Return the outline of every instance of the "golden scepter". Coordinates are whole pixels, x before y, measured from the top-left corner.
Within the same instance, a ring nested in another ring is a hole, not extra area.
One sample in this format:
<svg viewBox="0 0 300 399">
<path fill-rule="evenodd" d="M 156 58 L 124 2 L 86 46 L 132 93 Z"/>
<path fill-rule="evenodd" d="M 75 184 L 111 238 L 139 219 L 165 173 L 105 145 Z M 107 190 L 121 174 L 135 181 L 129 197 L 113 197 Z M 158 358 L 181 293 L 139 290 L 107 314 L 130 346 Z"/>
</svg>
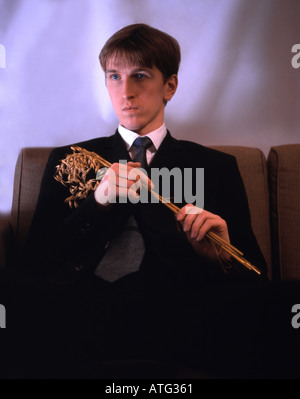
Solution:
<svg viewBox="0 0 300 399">
<path fill-rule="evenodd" d="M 78 146 L 71 147 L 73 154 L 68 154 L 56 168 L 56 172 L 55 179 L 66 187 L 68 187 L 71 194 L 65 201 L 71 207 L 78 207 L 77 201 L 86 198 L 89 192 L 96 189 L 100 182 L 106 171 L 111 165 L 111 163 L 96 153 L 88 151 Z M 243 253 L 226 241 L 210 230 L 206 235 L 206 236 L 211 242 L 230 255 L 247 269 L 252 270 L 258 274 L 261 274 L 260 269 L 255 266 L 243 257 Z M 176 214 L 179 212 L 180 208 L 160 195 L 150 188 L 147 187 L 151 194 Z M 90 178 L 89 174 L 93 171 L 98 175 L 95 177 Z"/>
</svg>

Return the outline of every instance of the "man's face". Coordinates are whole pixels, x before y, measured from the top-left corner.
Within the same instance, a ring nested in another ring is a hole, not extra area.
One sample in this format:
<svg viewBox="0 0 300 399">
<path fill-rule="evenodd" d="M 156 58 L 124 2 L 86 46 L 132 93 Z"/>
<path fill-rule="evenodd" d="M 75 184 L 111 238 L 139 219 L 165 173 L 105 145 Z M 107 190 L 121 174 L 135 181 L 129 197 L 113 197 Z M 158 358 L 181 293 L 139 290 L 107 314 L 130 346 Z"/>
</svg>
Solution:
<svg viewBox="0 0 300 399">
<path fill-rule="evenodd" d="M 163 124 L 164 116 L 165 102 L 170 100 L 176 91 L 177 85 L 177 76 L 173 75 L 164 83 L 162 74 L 156 67 L 146 68 L 127 64 L 122 58 L 112 57 L 108 62 L 106 72 L 106 83 L 107 87 L 113 107 L 121 125 L 130 130 L 134 131 L 140 135 L 145 135 L 158 128 Z"/>
</svg>

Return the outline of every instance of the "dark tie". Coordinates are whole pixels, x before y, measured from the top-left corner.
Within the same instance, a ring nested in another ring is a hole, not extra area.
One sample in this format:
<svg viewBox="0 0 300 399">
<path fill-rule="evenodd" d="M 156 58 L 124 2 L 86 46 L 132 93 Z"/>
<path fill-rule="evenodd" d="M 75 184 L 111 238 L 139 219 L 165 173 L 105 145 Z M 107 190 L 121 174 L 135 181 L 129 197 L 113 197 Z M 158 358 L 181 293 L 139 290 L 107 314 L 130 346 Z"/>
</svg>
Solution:
<svg viewBox="0 0 300 399">
<path fill-rule="evenodd" d="M 140 162 L 142 168 L 146 169 L 148 165 L 146 155 L 146 151 L 152 144 L 152 140 L 148 137 L 139 137 L 134 140 L 133 145 L 133 146 L 137 148 L 137 153 L 132 161 L 136 162 Z"/>
<path fill-rule="evenodd" d="M 129 218 L 122 231 L 118 232 L 112 240 L 108 249 L 95 271 L 95 274 L 106 281 L 113 282 L 128 274 L 138 271 L 142 262 L 145 251 L 145 248 L 143 238 L 139 230 L 135 219 L 132 214 Z M 137 153 L 132 161 L 141 163 L 141 167 L 147 169 L 146 151 L 152 144 L 151 138 L 145 137 L 138 137 L 133 144 L 137 149 Z"/>
</svg>

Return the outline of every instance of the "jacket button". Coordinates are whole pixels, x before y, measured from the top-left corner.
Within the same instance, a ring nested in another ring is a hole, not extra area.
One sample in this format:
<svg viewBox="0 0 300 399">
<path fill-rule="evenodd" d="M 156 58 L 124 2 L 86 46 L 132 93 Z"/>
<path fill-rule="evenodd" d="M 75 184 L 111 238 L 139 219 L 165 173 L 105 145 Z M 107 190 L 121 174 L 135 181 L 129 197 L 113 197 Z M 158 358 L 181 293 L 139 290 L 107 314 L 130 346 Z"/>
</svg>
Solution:
<svg viewBox="0 0 300 399">
<path fill-rule="evenodd" d="M 78 272 L 82 270 L 83 270 L 84 266 L 85 265 L 79 265 L 75 267 L 75 271 Z"/>
<path fill-rule="evenodd" d="M 81 229 L 80 232 L 83 235 L 85 235 L 89 233 L 91 229 L 91 226 L 89 222 L 86 222 Z"/>
<path fill-rule="evenodd" d="M 85 229 L 88 231 L 90 231 L 91 225 L 89 222 L 86 222 L 85 225 Z"/>
</svg>

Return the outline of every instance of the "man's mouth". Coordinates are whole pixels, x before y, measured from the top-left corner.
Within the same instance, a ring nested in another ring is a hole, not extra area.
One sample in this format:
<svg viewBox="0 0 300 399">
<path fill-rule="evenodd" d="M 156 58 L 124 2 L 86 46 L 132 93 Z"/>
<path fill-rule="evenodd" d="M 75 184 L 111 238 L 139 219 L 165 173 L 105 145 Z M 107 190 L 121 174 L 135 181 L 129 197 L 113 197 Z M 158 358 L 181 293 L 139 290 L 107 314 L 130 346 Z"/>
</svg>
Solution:
<svg viewBox="0 0 300 399">
<path fill-rule="evenodd" d="M 133 112 L 139 109 L 137 108 L 139 107 L 135 107 L 132 106 L 128 107 L 124 107 L 122 110 L 122 111 L 127 112 Z"/>
</svg>

